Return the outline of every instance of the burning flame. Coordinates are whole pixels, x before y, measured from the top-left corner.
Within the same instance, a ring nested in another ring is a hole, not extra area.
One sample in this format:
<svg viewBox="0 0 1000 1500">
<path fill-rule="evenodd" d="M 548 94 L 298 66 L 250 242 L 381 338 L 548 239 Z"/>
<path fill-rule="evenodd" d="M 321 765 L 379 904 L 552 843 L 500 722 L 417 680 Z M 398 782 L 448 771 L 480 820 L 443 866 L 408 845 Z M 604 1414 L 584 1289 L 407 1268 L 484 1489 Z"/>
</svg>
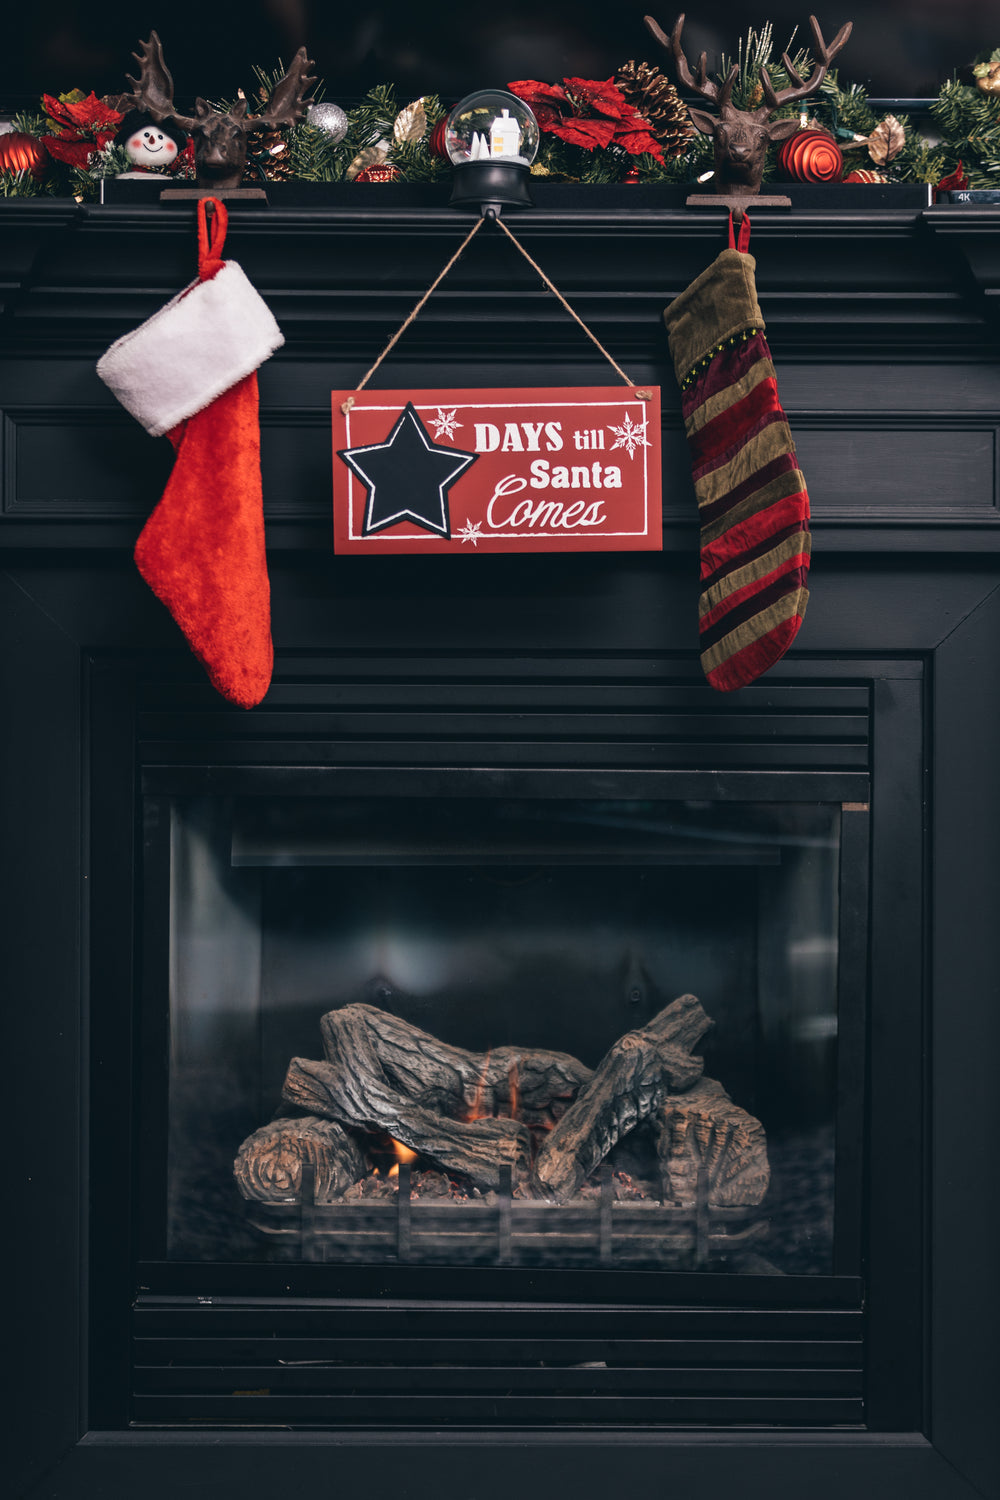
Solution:
<svg viewBox="0 0 1000 1500">
<path fill-rule="evenodd" d="M 487 1112 L 484 1107 L 483 1098 L 491 1054 L 491 1049 L 487 1051 L 483 1067 L 477 1083 L 475 1092 L 471 1106 L 465 1117 L 466 1122 L 473 1122 L 487 1117 Z"/>
<path fill-rule="evenodd" d="M 397 1179 L 399 1174 L 399 1165 L 411 1163 L 417 1160 L 418 1153 L 404 1144 L 390 1137 L 391 1143 L 398 1161 L 388 1170 L 388 1179 Z"/>
<path fill-rule="evenodd" d="M 485 1098 L 491 1054 L 491 1048 L 486 1054 L 483 1066 L 477 1082 L 472 1102 L 463 1118 L 469 1123 L 489 1117 L 490 1113 L 485 1106 Z M 520 1094 L 518 1064 L 520 1059 L 516 1058 L 508 1066 L 508 1102 L 506 1117 L 518 1120 L 520 1107 Z"/>
<path fill-rule="evenodd" d="M 519 1079 L 517 1059 L 510 1064 L 508 1072 L 509 1096 L 509 1114 L 511 1119 L 517 1119 L 519 1115 Z"/>
</svg>

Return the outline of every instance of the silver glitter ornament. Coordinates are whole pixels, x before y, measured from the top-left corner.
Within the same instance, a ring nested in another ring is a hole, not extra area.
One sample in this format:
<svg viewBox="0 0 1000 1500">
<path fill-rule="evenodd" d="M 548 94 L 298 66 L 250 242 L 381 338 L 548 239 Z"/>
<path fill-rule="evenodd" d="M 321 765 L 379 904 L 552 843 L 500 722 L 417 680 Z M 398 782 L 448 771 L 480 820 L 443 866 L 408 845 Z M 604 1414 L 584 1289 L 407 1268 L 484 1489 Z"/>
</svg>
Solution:
<svg viewBox="0 0 1000 1500">
<path fill-rule="evenodd" d="M 308 124 L 322 131 L 329 136 L 334 143 L 341 141 L 346 134 L 348 127 L 348 119 L 345 111 L 337 103 L 321 102 L 312 105 L 307 109 L 306 116 Z"/>
</svg>

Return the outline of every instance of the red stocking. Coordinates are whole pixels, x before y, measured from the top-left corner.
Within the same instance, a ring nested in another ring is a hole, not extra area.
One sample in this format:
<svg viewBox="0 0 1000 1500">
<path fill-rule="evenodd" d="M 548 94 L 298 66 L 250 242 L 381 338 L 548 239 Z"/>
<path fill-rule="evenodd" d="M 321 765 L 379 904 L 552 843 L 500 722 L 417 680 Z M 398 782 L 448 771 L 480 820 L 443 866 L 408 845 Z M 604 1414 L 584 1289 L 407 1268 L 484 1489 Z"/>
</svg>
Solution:
<svg viewBox="0 0 1000 1500">
<path fill-rule="evenodd" d="M 283 340 L 273 318 L 236 263 L 219 260 L 227 224 L 226 209 L 214 200 L 199 201 L 199 279 L 146 323 L 111 347 L 97 368 L 102 377 L 151 434 L 168 433 L 177 455 L 165 492 L 138 539 L 134 556 L 141 575 L 172 614 L 220 694 L 247 709 L 259 703 L 269 686 L 273 662 L 261 484 L 257 368 Z M 211 238 L 206 223 L 206 201 L 216 208 Z"/>
</svg>

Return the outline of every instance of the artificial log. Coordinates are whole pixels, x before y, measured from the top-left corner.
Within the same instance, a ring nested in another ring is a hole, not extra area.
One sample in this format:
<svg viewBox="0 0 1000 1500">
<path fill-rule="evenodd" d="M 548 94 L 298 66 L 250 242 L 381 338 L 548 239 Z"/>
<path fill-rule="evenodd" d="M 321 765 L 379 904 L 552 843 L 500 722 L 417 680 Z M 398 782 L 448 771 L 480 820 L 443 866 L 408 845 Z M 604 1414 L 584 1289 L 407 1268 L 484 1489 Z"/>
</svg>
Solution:
<svg viewBox="0 0 1000 1500">
<path fill-rule="evenodd" d="M 407 1022 L 374 1006 L 357 1003 L 326 1013 L 320 1022 L 325 1058 L 331 1065 L 362 1071 L 370 1069 L 374 1048 L 385 1078 L 404 1097 L 425 1108 L 460 1119 L 497 1115 L 516 1116 L 529 1126 L 550 1128 L 591 1077 L 591 1070 L 568 1054 L 540 1049 L 498 1048 L 479 1054 L 447 1044 Z"/>
<path fill-rule="evenodd" d="M 500 1168 L 509 1163 L 517 1177 L 525 1175 L 530 1151 L 530 1135 L 525 1125 L 508 1118 L 486 1118 L 473 1121 L 459 1121 L 414 1103 L 389 1086 L 367 1034 L 357 1039 L 352 1058 L 361 1071 L 340 1064 L 292 1058 L 285 1081 L 282 1097 L 301 1108 L 373 1132 L 384 1132 L 449 1172 L 465 1176 L 480 1188 L 497 1190 L 500 1185 Z"/>
<path fill-rule="evenodd" d="M 315 1173 L 315 1202 L 322 1203 L 334 1201 L 367 1172 L 365 1159 L 355 1140 L 336 1121 L 310 1116 L 276 1120 L 256 1131 L 242 1143 L 234 1165 L 234 1173 L 239 1190 L 245 1199 L 269 1203 L 294 1203 L 300 1200 L 303 1163 L 313 1166 Z"/>
<path fill-rule="evenodd" d="M 621 1138 L 659 1107 L 667 1095 L 689 1089 L 702 1074 L 703 1061 L 688 1052 L 712 1024 L 695 996 L 683 996 L 664 1009 L 647 1027 L 627 1034 L 617 1041 L 539 1151 L 532 1175 L 532 1186 L 539 1195 L 562 1202 L 572 1197 Z"/>
<path fill-rule="evenodd" d="M 642 1032 L 662 1044 L 669 1045 L 689 1053 L 715 1024 L 707 1014 L 696 996 L 689 994 L 683 994 L 662 1010 L 642 1028 Z M 696 1077 L 701 1075 L 701 1065 L 699 1060 Z M 678 1084 L 678 1091 L 687 1085 Z"/>
<path fill-rule="evenodd" d="M 758 1120 L 733 1103 L 720 1082 L 703 1077 L 689 1092 L 665 1097 L 658 1111 L 658 1151 L 665 1197 L 679 1206 L 692 1207 L 696 1204 L 699 1173 L 705 1170 L 709 1205 L 713 1207 L 755 1206 L 762 1201 L 769 1183 L 769 1169 L 764 1128 Z"/>
</svg>

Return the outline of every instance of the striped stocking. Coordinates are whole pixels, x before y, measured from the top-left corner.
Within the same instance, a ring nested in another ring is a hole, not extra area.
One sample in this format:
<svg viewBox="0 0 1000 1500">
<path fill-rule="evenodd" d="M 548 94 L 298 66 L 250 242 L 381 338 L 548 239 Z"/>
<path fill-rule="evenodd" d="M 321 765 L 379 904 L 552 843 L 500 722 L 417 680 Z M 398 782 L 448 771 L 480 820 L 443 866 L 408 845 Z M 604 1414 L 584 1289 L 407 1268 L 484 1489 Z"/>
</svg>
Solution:
<svg viewBox="0 0 1000 1500">
<path fill-rule="evenodd" d="M 730 246 L 669 306 L 664 315 L 676 374 L 682 389 L 682 407 L 701 525 L 701 594 L 699 608 L 701 663 L 708 682 L 719 691 L 730 691 L 752 682 L 785 654 L 800 628 L 808 598 L 807 579 L 810 553 L 809 500 L 779 396 L 754 282 L 755 261 L 747 252 L 750 219 L 744 216 L 737 248 L 730 216 Z"/>
</svg>

